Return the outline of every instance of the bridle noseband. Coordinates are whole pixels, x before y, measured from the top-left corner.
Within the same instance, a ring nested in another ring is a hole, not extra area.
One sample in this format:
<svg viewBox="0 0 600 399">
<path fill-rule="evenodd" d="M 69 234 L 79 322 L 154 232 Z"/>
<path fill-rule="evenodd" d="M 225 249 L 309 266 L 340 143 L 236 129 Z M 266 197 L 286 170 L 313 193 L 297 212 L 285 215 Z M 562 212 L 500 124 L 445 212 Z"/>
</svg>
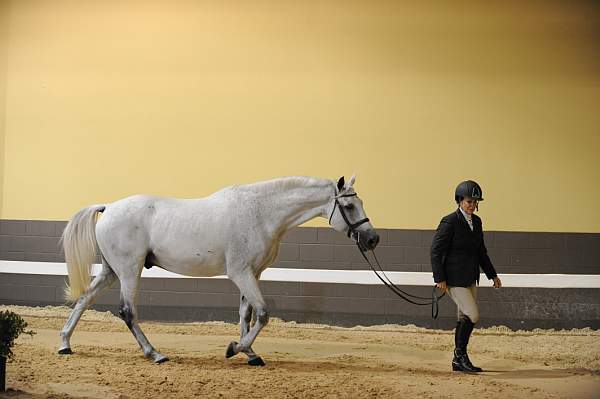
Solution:
<svg viewBox="0 0 600 399">
<path fill-rule="evenodd" d="M 351 223 L 344 211 L 342 206 L 338 199 L 346 197 L 354 197 L 358 195 L 355 193 L 351 194 L 335 195 L 335 203 L 331 214 L 329 218 L 329 223 L 331 226 L 331 221 L 336 209 L 339 209 L 340 213 L 342 216 L 348 228 L 347 235 L 349 238 L 353 238 L 351 234 L 356 233 L 356 237 L 355 241 L 359 243 L 360 236 L 360 232 L 356 229 L 363 224 L 369 222 L 369 218 L 365 218 L 358 221 L 354 223 Z"/>
</svg>

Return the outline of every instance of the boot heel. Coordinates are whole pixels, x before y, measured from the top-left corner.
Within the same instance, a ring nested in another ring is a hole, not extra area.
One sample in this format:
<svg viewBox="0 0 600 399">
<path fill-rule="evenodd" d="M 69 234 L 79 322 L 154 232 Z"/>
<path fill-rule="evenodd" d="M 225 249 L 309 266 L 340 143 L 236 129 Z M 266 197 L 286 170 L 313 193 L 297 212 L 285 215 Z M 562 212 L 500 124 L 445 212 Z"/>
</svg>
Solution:
<svg viewBox="0 0 600 399">
<path fill-rule="evenodd" d="M 459 365 L 452 363 L 452 371 L 462 371 L 462 369 Z"/>
</svg>

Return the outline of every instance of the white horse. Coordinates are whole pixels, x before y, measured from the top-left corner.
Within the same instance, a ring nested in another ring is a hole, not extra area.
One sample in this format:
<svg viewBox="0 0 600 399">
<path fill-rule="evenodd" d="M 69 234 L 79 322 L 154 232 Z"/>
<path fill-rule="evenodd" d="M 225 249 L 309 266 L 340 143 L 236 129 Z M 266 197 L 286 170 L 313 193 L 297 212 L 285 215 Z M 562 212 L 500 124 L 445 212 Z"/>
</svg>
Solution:
<svg viewBox="0 0 600 399">
<path fill-rule="evenodd" d="M 335 230 L 345 232 L 364 249 L 374 249 L 380 239 L 366 217 L 362 203 L 352 188 L 356 177 L 352 176 L 347 185 L 342 176 L 337 183 L 331 180 L 303 177 L 290 177 L 247 185 L 227 187 L 203 199 L 175 199 L 144 195 L 129 197 L 107 205 L 93 205 L 78 212 L 68 224 L 63 233 L 63 242 L 69 277 L 69 285 L 66 290 L 67 298 L 76 304 L 61 333 L 60 354 L 71 354 L 70 337 L 82 314 L 100 293 L 112 285 L 118 277 L 120 284 L 120 316 L 131 331 L 146 356 L 158 364 L 168 360 L 151 345 L 137 322 L 136 299 L 141 273 L 144 267 L 158 266 L 175 273 L 190 276 L 212 276 L 226 274 L 239 288 L 241 296 L 239 311 L 241 336 L 239 343 L 231 341 L 225 354 L 228 358 L 240 352 L 246 353 L 250 365 L 265 365 L 262 360 L 250 347 L 261 330 L 268 323 L 268 312 L 258 284 L 260 274 L 276 260 L 281 239 L 288 230 L 316 217 L 329 217 L 329 223 Z M 96 244 L 101 252 L 102 269 L 90 284 L 90 269 L 96 255 Z M 254 326 L 250 326 L 253 310 L 255 318 Z"/>
</svg>

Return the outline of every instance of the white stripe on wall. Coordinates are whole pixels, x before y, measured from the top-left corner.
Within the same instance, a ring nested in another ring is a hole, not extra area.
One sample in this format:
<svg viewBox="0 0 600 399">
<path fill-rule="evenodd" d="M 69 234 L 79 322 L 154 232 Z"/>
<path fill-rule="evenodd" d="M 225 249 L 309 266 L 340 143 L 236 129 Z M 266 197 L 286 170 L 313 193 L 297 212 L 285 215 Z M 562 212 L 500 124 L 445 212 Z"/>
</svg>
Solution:
<svg viewBox="0 0 600 399">
<path fill-rule="evenodd" d="M 261 280 L 272 281 L 295 282 L 335 283 L 377 285 L 383 285 L 371 270 L 336 270 L 312 269 L 269 268 L 262 273 Z M 600 275 L 541 274 L 499 274 L 504 287 L 554 288 L 600 288 Z M 27 274 L 58 275 L 67 276 L 67 271 L 65 263 L 11 261 L 0 261 L 0 273 Z M 433 286 L 432 274 L 427 272 L 390 272 L 385 272 L 392 282 L 399 285 L 420 286 Z M 142 277 L 147 278 L 214 278 L 223 279 L 227 276 L 205 277 L 189 277 L 176 274 L 157 267 L 143 270 Z M 483 273 L 481 285 L 485 287 L 488 283 Z M 98 270 L 101 265 L 94 265 L 94 271 Z"/>
</svg>

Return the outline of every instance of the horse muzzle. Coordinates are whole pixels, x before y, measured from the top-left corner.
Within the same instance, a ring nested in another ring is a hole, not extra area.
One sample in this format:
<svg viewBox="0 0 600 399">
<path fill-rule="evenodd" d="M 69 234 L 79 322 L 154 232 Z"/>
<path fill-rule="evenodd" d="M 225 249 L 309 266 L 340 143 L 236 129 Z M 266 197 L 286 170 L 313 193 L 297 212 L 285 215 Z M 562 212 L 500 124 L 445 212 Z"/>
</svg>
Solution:
<svg viewBox="0 0 600 399">
<path fill-rule="evenodd" d="M 362 250 L 371 250 L 375 249 L 379 242 L 380 236 L 372 229 L 364 231 L 359 231 L 357 230 L 352 233 L 352 237 L 358 244 Z"/>
</svg>

